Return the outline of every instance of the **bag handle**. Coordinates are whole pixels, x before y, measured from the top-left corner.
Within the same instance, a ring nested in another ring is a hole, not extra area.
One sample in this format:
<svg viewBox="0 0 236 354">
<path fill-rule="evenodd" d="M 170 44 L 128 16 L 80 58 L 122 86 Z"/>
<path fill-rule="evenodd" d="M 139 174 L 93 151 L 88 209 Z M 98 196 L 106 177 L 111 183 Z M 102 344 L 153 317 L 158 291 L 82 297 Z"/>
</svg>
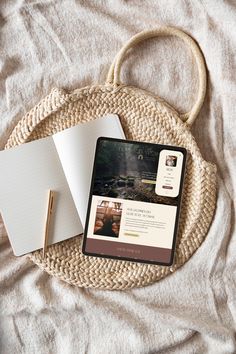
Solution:
<svg viewBox="0 0 236 354">
<path fill-rule="evenodd" d="M 124 60 L 125 55 L 130 48 L 147 39 L 159 36 L 163 36 L 170 35 L 176 36 L 183 40 L 190 48 L 194 57 L 195 61 L 197 65 L 199 80 L 199 85 L 198 89 L 197 98 L 191 110 L 184 114 L 180 114 L 181 119 L 187 123 L 188 125 L 192 125 L 198 114 L 201 108 L 204 101 L 206 90 L 206 70 L 204 58 L 199 47 L 195 41 L 188 35 L 182 31 L 177 29 L 173 27 L 160 27 L 162 28 L 151 30 L 146 30 L 139 33 L 133 36 L 121 49 L 118 53 L 113 62 L 109 70 L 107 78 L 106 83 L 115 85 L 117 86 L 121 84 L 120 80 L 120 76 L 121 66 Z"/>
</svg>

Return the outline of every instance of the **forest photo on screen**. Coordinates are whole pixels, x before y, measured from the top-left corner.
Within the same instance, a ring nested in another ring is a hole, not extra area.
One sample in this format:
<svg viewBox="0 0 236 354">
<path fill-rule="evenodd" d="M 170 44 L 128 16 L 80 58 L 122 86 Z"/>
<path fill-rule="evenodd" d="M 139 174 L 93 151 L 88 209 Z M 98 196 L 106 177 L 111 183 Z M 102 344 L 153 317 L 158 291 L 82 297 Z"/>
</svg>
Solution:
<svg viewBox="0 0 236 354">
<path fill-rule="evenodd" d="M 92 194 L 94 195 L 131 200 L 170 205 L 177 205 L 178 199 L 164 196 L 158 196 L 155 192 L 155 186 L 158 181 L 156 181 L 160 149 L 159 145 L 147 144 L 143 143 L 139 144 L 125 141 L 124 142 L 109 140 L 100 140 L 98 148 L 95 169 L 95 175 Z"/>
</svg>

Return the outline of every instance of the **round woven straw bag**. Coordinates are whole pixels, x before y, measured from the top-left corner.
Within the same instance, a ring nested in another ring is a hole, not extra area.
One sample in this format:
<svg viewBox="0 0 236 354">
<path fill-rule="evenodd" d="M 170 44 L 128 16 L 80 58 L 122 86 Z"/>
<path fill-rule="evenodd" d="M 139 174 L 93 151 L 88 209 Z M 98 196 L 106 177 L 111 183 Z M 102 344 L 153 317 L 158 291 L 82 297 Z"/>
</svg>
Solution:
<svg viewBox="0 0 236 354">
<path fill-rule="evenodd" d="M 194 121 L 202 105 L 206 89 L 206 71 L 203 57 L 197 45 L 191 37 L 179 30 L 169 27 L 165 27 L 154 30 L 141 32 L 129 40 L 120 51 L 116 57 L 109 71 L 107 81 L 104 85 L 95 85 L 79 89 L 69 93 L 59 89 L 55 89 L 20 120 L 10 136 L 5 148 L 9 148 L 20 144 L 45 137 L 72 126 L 89 121 L 110 113 L 118 114 L 127 139 L 154 143 L 184 146 L 189 151 L 180 220 L 174 263 L 171 267 L 161 266 L 85 256 L 81 252 L 82 237 L 78 236 L 49 247 L 45 259 L 41 250 L 35 252 L 30 255 L 31 260 L 48 273 L 76 286 L 120 290 L 148 285 L 165 277 L 187 262 L 201 244 L 206 236 L 214 213 L 216 198 L 216 167 L 203 159 L 196 143 L 190 131 L 190 126 Z M 120 75 L 121 65 L 128 50 L 133 46 L 146 39 L 164 35 L 174 35 L 180 38 L 190 47 L 198 68 L 199 80 L 199 88 L 196 102 L 189 113 L 182 115 L 178 114 L 171 106 L 149 92 L 122 84 L 119 79 Z"/>
</svg>

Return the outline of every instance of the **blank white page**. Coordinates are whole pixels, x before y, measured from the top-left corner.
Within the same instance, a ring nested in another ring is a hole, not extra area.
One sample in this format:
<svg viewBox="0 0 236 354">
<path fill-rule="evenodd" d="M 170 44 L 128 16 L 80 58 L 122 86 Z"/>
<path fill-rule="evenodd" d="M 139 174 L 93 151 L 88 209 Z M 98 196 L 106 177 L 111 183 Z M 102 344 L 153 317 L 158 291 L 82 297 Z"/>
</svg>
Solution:
<svg viewBox="0 0 236 354">
<path fill-rule="evenodd" d="M 54 135 L 53 138 L 63 168 L 65 173 L 70 190 L 80 217 L 81 222 L 84 228 L 85 223 L 92 173 L 96 144 L 98 137 L 107 137 L 125 139 L 125 136 L 118 116 L 114 114 L 110 114 L 108 115 L 89 122 L 79 124 L 71 128 L 65 130 Z"/>
<path fill-rule="evenodd" d="M 76 235 L 82 233 L 83 229 L 79 219 L 68 185 L 52 138 L 50 137 L 21 145 L 21 146 L 0 152 L 0 209 L 8 234 L 15 255 L 21 255 L 43 247 L 44 232 L 47 204 L 47 190 L 52 189 L 55 193 L 55 198 L 54 209 L 50 225 L 49 238 L 49 244 L 55 243 Z"/>
</svg>

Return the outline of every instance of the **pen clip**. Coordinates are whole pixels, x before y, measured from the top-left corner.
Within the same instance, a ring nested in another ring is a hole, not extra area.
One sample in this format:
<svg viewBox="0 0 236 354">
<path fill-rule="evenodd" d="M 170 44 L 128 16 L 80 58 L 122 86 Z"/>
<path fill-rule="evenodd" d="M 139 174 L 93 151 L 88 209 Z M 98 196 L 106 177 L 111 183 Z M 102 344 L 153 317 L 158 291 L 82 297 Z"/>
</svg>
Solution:
<svg viewBox="0 0 236 354">
<path fill-rule="evenodd" d="M 52 212 L 54 201 L 54 194 L 51 190 L 50 192 L 50 197 L 49 195 L 50 201 L 50 205 L 49 208 L 51 214 Z"/>
</svg>

